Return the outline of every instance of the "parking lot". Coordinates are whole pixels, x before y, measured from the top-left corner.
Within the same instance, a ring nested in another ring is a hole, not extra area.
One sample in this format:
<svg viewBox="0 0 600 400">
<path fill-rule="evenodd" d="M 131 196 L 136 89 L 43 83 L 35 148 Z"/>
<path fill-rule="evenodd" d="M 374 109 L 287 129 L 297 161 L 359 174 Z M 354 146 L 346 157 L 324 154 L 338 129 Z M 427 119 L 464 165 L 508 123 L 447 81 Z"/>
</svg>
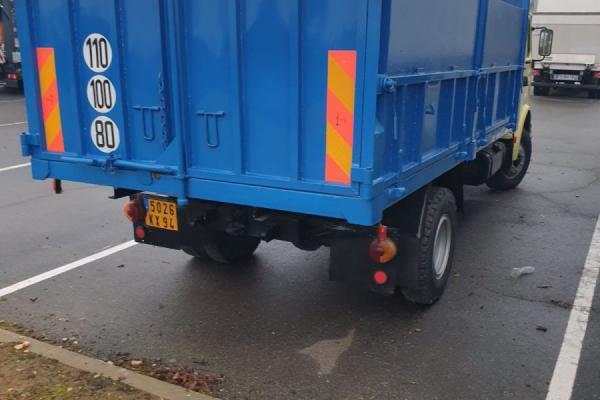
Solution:
<svg viewBox="0 0 600 400">
<path fill-rule="evenodd" d="M 249 264 L 225 267 L 208 261 L 199 262 L 180 252 L 129 243 L 132 235 L 130 223 L 123 218 L 123 200 L 108 200 L 112 189 L 65 182 L 63 195 L 54 195 L 50 182 L 33 181 L 19 149 L 19 133 L 27 129 L 23 97 L 17 93 L 0 90 L 0 291 L 12 287 L 0 300 L 0 319 L 16 323 L 59 343 L 63 337 L 77 337 L 82 353 L 107 360 L 119 353 L 225 375 L 216 397 L 231 399 L 546 399 L 562 344 L 574 339 L 565 333 L 600 211 L 600 101 L 562 95 L 533 99 L 534 158 L 530 172 L 518 190 L 497 194 L 484 187 L 468 188 L 453 271 L 447 291 L 439 303 L 430 308 L 418 308 L 399 298 L 385 298 L 328 281 L 328 249 L 305 253 L 283 242 L 263 243 Z M 600 297 L 597 289 L 576 375 L 573 400 L 600 399 Z M 535 273 L 515 279 L 510 276 L 512 267 L 535 266 Z M 568 377 L 558 368 L 558 380 Z M 42 274 L 55 271 L 49 280 Z"/>
</svg>

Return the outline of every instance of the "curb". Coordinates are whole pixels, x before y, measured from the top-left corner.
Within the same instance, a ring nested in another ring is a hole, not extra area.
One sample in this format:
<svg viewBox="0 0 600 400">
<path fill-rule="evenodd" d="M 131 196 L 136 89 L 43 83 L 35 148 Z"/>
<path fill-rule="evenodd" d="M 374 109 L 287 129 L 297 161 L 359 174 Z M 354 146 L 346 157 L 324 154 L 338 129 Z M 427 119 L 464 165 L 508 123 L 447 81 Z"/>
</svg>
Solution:
<svg viewBox="0 0 600 400">
<path fill-rule="evenodd" d="M 55 360 L 65 365 L 94 374 L 99 374 L 111 379 L 116 380 L 139 390 L 166 400 L 218 400 L 216 398 L 196 392 L 194 392 L 172 384 L 116 366 L 108 364 L 100 360 L 88 357 L 81 354 L 70 351 L 60 347 L 46 343 L 21 335 L 6 330 L 0 329 L 0 343 L 7 343 L 18 342 L 26 340 L 30 343 L 28 350 L 32 353 L 39 355 L 43 357 Z"/>
</svg>

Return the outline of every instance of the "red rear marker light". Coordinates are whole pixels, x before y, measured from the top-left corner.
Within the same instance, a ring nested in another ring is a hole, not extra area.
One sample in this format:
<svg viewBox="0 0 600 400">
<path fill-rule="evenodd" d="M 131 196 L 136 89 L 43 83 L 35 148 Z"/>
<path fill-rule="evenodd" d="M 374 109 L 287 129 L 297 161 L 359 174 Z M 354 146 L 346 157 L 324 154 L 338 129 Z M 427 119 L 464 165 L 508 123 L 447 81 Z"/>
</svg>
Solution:
<svg viewBox="0 0 600 400">
<path fill-rule="evenodd" d="M 594 72 L 593 77 L 599 79 L 600 79 L 600 71 L 598 72 Z"/>
<path fill-rule="evenodd" d="M 535 69 L 532 71 L 532 75 L 535 77 L 541 76 L 541 70 L 537 69 Z"/>
<path fill-rule="evenodd" d="M 132 222 L 135 223 L 142 221 L 144 217 L 144 212 L 143 208 L 140 203 L 133 201 L 126 204 L 124 208 L 124 213 L 127 219 Z"/>
<path fill-rule="evenodd" d="M 12 73 L 8 73 L 7 76 L 8 79 L 12 80 L 16 80 L 18 79 L 17 74 Z"/>
<path fill-rule="evenodd" d="M 137 226 L 135 229 L 135 235 L 138 239 L 142 240 L 145 238 L 146 234 L 146 233 L 145 229 L 141 226 Z"/>
<path fill-rule="evenodd" d="M 388 281 L 388 276 L 386 272 L 381 270 L 379 270 L 375 272 L 373 278 L 376 284 L 377 283 L 379 285 L 385 285 Z"/>
<path fill-rule="evenodd" d="M 374 262 L 382 264 L 386 263 L 390 261 L 396 256 L 397 252 L 397 248 L 395 244 L 392 240 L 388 238 L 387 233 L 387 227 L 381 224 L 378 229 L 378 235 L 377 239 L 372 242 L 369 247 L 369 254 L 371 258 Z"/>
</svg>

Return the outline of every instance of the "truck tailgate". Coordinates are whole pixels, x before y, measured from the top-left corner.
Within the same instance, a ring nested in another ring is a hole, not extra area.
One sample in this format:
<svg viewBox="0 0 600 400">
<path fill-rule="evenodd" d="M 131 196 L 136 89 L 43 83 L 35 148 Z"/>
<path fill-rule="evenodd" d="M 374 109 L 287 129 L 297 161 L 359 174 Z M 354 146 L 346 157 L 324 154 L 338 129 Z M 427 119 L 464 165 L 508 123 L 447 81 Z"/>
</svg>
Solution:
<svg viewBox="0 0 600 400">
<path fill-rule="evenodd" d="M 41 115 L 39 121 L 32 121 L 29 134 L 23 139 L 26 153 L 33 154 L 36 161 L 49 160 L 99 169 L 92 176 L 82 170 L 78 180 L 139 189 L 139 181 L 151 185 L 160 176 L 175 177 L 172 184 L 159 185 L 168 194 L 179 195 L 189 178 L 355 196 L 359 189 L 349 181 L 352 156 L 360 155 L 360 131 L 354 128 L 360 119 L 362 97 L 354 95 L 363 87 L 364 60 L 356 54 L 365 54 L 366 0 L 350 0 L 337 10 L 337 20 L 325 29 L 314 29 L 325 23 L 329 14 L 321 1 L 292 2 L 278 1 L 267 7 L 262 1 L 233 2 L 216 0 L 193 0 L 182 2 L 151 0 L 115 1 L 87 0 L 74 9 L 62 0 L 23 0 L 20 11 L 28 26 L 23 39 L 30 43 L 31 52 L 24 56 L 33 67 L 38 87 L 28 90 L 30 115 Z M 58 168 L 67 172 L 68 167 L 50 165 L 53 177 L 59 177 Z M 342 79 L 352 90 L 336 89 L 336 79 Z M 51 173 L 38 164 L 34 171 L 39 177 Z M 326 132 L 326 116 L 333 127 Z M 339 142 L 345 148 L 337 151 Z M 332 7 L 336 1 L 326 1 Z"/>
</svg>

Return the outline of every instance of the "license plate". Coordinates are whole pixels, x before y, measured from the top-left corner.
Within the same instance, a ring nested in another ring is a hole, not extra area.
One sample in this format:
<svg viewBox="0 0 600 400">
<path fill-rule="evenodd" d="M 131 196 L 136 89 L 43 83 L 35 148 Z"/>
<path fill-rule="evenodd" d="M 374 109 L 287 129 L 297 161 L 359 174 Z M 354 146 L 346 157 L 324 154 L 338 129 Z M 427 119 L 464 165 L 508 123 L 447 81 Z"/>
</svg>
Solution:
<svg viewBox="0 0 600 400">
<path fill-rule="evenodd" d="M 579 75 L 561 74 L 556 74 L 552 76 L 553 81 L 554 80 L 569 81 L 579 81 Z"/>
<path fill-rule="evenodd" d="M 145 225 L 151 227 L 173 231 L 178 231 L 177 207 L 175 203 L 171 202 L 154 199 L 146 199 L 146 210 Z"/>
</svg>

